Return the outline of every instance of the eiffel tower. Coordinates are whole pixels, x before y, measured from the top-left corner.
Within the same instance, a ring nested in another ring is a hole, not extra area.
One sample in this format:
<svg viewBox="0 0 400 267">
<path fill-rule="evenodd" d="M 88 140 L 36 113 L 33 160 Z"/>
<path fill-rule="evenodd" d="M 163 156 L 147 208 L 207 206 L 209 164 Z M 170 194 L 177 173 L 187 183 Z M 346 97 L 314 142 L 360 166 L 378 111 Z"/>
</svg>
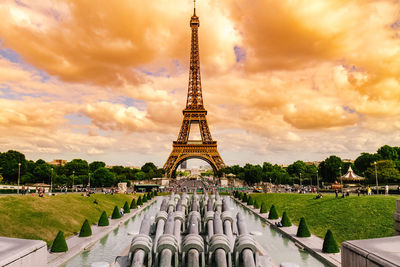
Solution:
<svg viewBox="0 0 400 267">
<path fill-rule="evenodd" d="M 191 33 L 191 47 L 188 92 L 187 97 L 186 107 L 183 111 L 183 119 L 180 131 L 177 140 L 173 142 L 173 147 L 172 151 L 163 167 L 167 177 L 174 177 L 176 168 L 184 161 L 193 158 L 199 158 L 209 163 L 215 172 L 225 166 L 225 165 L 217 149 L 217 142 L 213 140 L 208 125 L 206 117 L 207 111 L 204 107 L 203 102 L 200 73 L 199 48 L 198 37 L 199 19 L 196 15 L 196 9 L 194 6 L 194 13 L 190 21 Z M 197 125 L 200 130 L 201 140 L 189 140 L 189 134 L 192 126 Z"/>
</svg>

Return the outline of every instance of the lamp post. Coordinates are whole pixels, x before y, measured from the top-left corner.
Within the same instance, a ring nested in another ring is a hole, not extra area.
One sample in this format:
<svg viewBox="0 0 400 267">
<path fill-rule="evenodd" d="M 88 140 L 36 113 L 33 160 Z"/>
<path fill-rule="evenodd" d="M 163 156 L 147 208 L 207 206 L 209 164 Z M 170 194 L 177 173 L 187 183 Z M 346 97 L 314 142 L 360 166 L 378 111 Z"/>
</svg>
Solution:
<svg viewBox="0 0 400 267">
<path fill-rule="evenodd" d="M 19 161 L 18 166 L 18 180 L 17 184 L 18 183 L 17 189 L 17 193 L 19 196 L 19 192 L 20 178 L 20 170 L 21 164 Z"/>
<path fill-rule="evenodd" d="M 375 169 L 376 183 L 376 188 L 377 196 L 379 193 L 378 184 L 377 169 L 376 164 L 377 166 L 376 160 L 374 163 Z"/>
<path fill-rule="evenodd" d="M 53 168 L 51 168 L 51 182 L 50 193 L 52 193 L 53 177 Z"/>
<path fill-rule="evenodd" d="M 343 183 L 342 179 L 341 166 L 339 168 L 340 172 L 341 186 L 341 190 L 343 196 Z"/>
<path fill-rule="evenodd" d="M 89 191 L 90 189 L 90 173 L 89 171 L 88 176 L 89 178 L 88 183 Z"/>
<path fill-rule="evenodd" d="M 316 171 L 317 177 L 317 192 L 319 195 L 319 183 L 318 170 Z"/>
<path fill-rule="evenodd" d="M 301 172 L 299 173 L 300 185 L 300 189 L 302 186 L 302 181 L 301 176 Z"/>
<path fill-rule="evenodd" d="M 74 188 L 74 175 L 75 171 L 73 171 L 73 176 L 72 177 L 73 181 L 72 186 L 72 192 Z"/>
</svg>

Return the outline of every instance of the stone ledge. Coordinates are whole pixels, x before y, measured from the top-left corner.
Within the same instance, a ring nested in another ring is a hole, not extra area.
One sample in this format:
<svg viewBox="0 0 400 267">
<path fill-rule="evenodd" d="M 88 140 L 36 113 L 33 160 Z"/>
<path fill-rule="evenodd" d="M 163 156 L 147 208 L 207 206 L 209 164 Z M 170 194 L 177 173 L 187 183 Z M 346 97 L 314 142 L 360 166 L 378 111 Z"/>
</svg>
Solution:
<svg viewBox="0 0 400 267">
<path fill-rule="evenodd" d="M 43 253 L 39 250 L 44 250 L 46 253 L 47 247 L 45 242 L 41 240 L 33 240 L 13 238 L 4 237 L 0 237 L 0 266 L 8 266 L 9 264 L 13 264 L 19 260 L 24 261 L 27 259 L 30 262 L 46 262 L 48 259 L 42 259 Z M 38 252 L 37 256 L 41 258 L 36 260 L 36 257 L 32 254 Z M 26 266 L 35 266 L 30 264 L 25 265 Z"/>
</svg>

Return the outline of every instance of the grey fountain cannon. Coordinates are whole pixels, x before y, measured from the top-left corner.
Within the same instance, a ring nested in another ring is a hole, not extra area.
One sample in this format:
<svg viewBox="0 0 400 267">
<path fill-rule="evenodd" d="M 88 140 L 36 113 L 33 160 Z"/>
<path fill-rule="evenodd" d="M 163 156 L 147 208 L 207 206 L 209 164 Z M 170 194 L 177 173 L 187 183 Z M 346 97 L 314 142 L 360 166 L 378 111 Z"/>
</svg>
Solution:
<svg viewBox="0 0 400 267">
<path fill-rule="evenodd" d="M 153 222 L 147 214 L 142 221 L 139 234 L 133 236 L 129 256 L 117 257 L 114 267 L 141 267 L 145 266 L 152 267 L 180 267 L 204 267 L 208 266 L 225 267 L 241 267 L 270 266 L 261 263 L 259 260 L 256 242 L 247 230 L 245 221 L 242 214 L 237 213 L 237 236 L 235 232 L 235 220 L 227 199 L 222 199 L 219 193 L 198 195 L 194 192 L 191 196 L 185 192 L 181 195 L 173 193 L 168 197 L 164 197 L 159 210 Z"/>
</svg>

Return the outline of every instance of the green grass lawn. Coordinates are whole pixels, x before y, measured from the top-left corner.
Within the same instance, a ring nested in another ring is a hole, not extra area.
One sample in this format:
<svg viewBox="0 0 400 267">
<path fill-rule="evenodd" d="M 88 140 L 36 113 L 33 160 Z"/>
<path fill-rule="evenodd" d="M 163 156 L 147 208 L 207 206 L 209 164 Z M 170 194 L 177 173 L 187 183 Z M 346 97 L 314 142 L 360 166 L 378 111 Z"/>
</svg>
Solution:
<svg viewBox="0 0 400 267">
<path fill-rule="evenodd" d="M 279 216 L 286 210 L 292 222 L 298 225 L 301 217 L 305 217 L 308 225 L 311 232 L 320 237 L 323 238 L 327 230 L 331 229 L 335 237 L 336 241 L 340 243 L 347 240 L 365 239 L 392 236 L 394 231 L 393 224 L 394 223 L 393 216 L 396 206 L 396 200 L 400 196 L 353 196 L 335 199 L 335 195 L 323 195 L 322 199 L 315 200 L 315 194 L 250 194 L 259 200 L 266 201 L 268 208 L 273 204 L 276 206 Z"/>
<path fill-rule="evenodd" d="M 119 207 L 123 206 L 126 200 L 130 205 L 133 195 L 115 194 L 113 195 L 95 194 L 88 197 L 84 197 L 79 194 L 60 194 L 56 196 L 50 196 L 46 195 L 42 198 L 30 195 L 20 196 L 4 196 L 0 197 L 0 236 L 30 239 L 40 239 L 46 241 L 50 246 L 59 230 L 62 230 L 66 236 L 70 236 L 75 232 L 79 232 L 84 220 L 87 218 L 90 224 L 97 224 L 99 217 L 104 209 L 109 217 L 115 205 Z M 96 198 L 98 204 L 93 203 Z"/>
</svg>

